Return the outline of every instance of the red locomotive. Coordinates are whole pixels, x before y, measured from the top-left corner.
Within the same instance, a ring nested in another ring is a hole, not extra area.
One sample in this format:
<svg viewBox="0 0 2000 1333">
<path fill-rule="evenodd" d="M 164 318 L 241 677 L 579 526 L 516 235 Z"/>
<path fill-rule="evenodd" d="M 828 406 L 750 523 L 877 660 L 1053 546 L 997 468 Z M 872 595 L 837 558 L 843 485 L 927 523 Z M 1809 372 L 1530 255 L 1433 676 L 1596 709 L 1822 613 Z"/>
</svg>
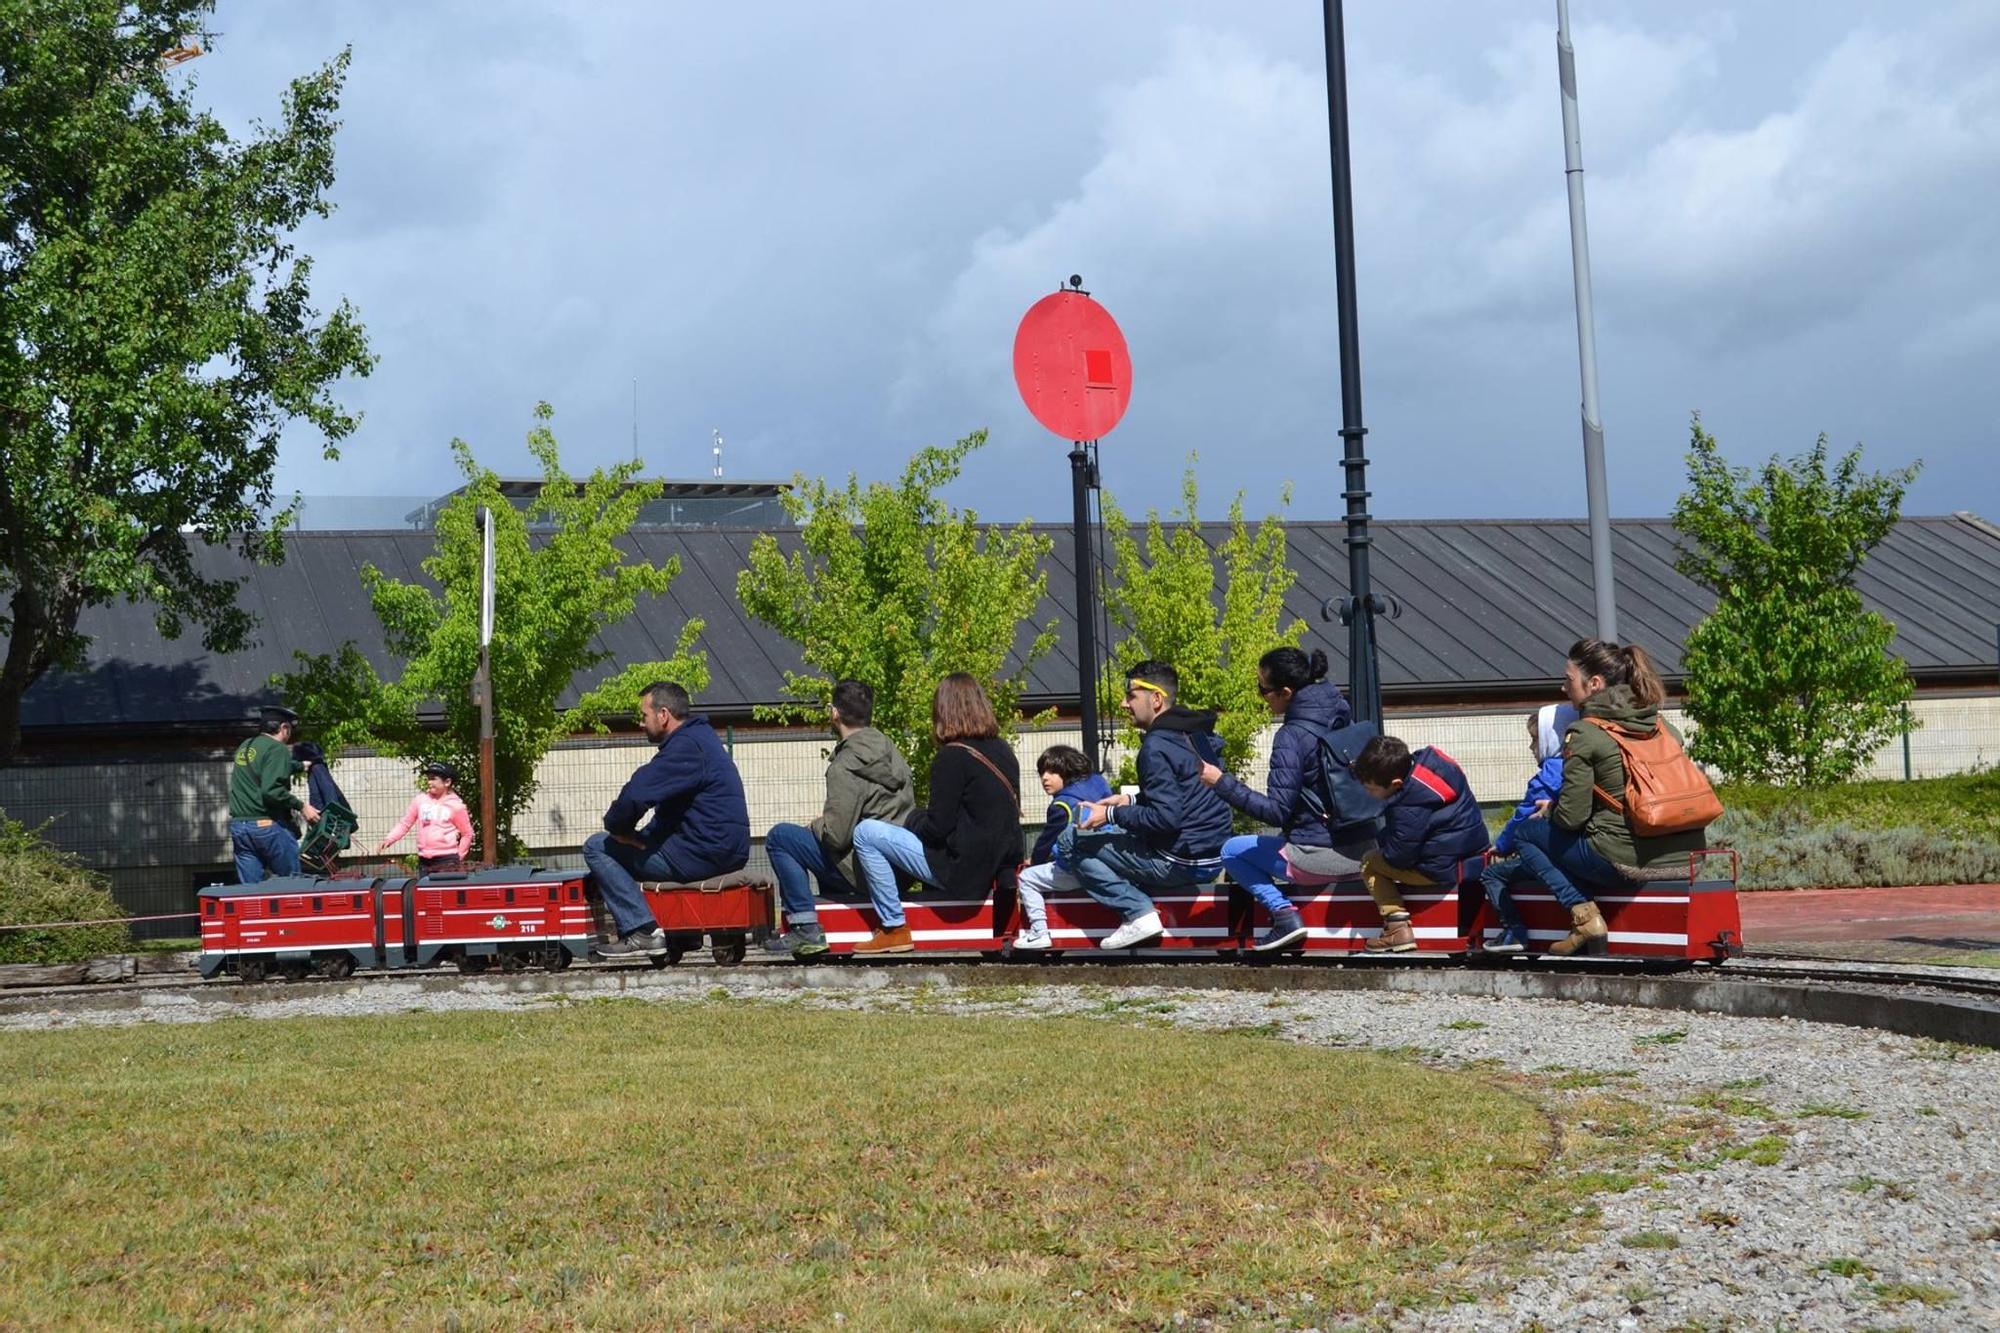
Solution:
<svg viewBox="0 0 2000 1333">
<path fill-rule="evenodd" d="M 230 974 L 251 982 L 273 975 L 290 978 L 347 976 L 358 967 L 386 968 L 423 967 L 449 961 L 463 972 L 518 971 L 534 965 L 558 971 L 588 952 L 594 939 L 582 872 L 503 867 L 466 873 L 331 879 L 291 877 L 247 885 L 214 886 L 201 890 L 201 976 Z"/>
</svg>

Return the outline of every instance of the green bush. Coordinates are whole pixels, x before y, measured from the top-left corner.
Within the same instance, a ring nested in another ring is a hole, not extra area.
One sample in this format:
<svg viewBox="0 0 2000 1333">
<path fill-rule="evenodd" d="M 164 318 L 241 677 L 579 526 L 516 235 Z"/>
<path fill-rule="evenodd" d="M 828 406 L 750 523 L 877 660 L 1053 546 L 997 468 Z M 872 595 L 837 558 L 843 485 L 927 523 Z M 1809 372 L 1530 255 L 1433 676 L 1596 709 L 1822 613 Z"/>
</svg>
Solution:
<svg viewBox="0 0 2000 1333">
<path fill-rule="evenodd" d="M 1741 856 L 1739 886 L 1744 889 L 1894 886 L 2000 882 L 2000 772 L 1988 771 L 1935 779 L 1866 781 L 1807 791 L 1748 784 L 1726 784 L 1718 790 L 1727 812 L 1709 831 L 1710 845 L 1734 847 Z M 1497 831 L 1513 807 L 1496 805 L 1485 808 L 1490 829 Z"/>
<path fill-rule="evenodd" d="M 0 926 L 32 925 L 36 923 L 103 919 L 125 915 L 99 879 L 69 856 L 48 845 L 38 829 L 30 829 L 0 812 Z M 54 929 L 0 930 L 0 963 L 66 963 L 129 950 L 131 942 L 128 928 L 121 924 Z"/>
<path fill-rule="evenodd" d="M 1857 781 L 1819 790 L 1801 791 L 1751 784 L 1725 784 L 1718 791 L 1726 809 L 1734 813 L 1768 815 L 1792 809 L 1818 822 L 1845 824 L 1861 829 L 1922 829 L 1956 838 L 2000 842 L 2000 771 L 1984 771 L 1934 779 Z"/>
<path fill-rule="evenodd" d="M 1984 836 L 1958 836 L 1935 829 L 1911 826 L 1869 827 L 1824 818 L 1794 804 L 1764 811 L 1733 809 L 1709 829 L 1711 845 L 1735 847 L 1741 856 L 1739 887 L 1748 889 L 1853 886 L 1894 886 L 1993 882 L 2000 877 L 2000 841 Z"/>
</svg>

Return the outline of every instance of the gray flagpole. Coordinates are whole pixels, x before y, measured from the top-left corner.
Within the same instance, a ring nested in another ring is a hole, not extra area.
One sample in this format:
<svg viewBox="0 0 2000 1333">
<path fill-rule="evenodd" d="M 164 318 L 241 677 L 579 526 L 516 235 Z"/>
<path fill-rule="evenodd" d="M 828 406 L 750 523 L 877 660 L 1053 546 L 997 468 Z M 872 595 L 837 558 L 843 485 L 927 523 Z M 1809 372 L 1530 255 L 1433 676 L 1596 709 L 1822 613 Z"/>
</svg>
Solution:
<svg viewBox="0 0 2000 1333">
<path fill-rule="evenodd" d="M 1559 70 L 1582 394 L 1581 413 L 1597 638 L 1613 643 L 1618 641 L 1604 444 L 1599 399 L 1590 267 L 1574 54 L 1570 36 L 1568 0 L 1557 0 Z"/>
</svg>

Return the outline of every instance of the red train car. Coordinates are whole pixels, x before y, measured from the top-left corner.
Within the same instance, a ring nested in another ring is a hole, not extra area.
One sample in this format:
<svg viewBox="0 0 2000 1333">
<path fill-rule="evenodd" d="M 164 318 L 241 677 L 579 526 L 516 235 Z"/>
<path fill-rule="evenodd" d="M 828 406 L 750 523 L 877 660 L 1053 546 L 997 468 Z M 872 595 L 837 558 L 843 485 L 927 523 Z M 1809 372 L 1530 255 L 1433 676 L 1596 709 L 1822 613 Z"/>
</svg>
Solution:
<svg viewBox="0 0 2000 1333">
<path fill-rule="evenodd" d="M 246 885 L 216 886 L 201 890 L 202 976 L 230 974 L 251 982 L 270 975 L 345 977 L 358 967 L 390 968 L 423 967 L 450 961 L 467 973 L 541 966 L 557 971 L 588 952 L 594 940 L 582 873 L 504 866 L 491 870 L 426 876 L 322 879 L 299 876 Z"/>
<path fill-rule="evenodd" d="M 708 940 L 715 963 L 728 967 L 743 962 L 749 943 L 768 933 L 774 919 L 775 884 L 770 879 L 741 871 L 696 882 L 643 881 L 639 887 L 668 941 L 668 955 L 652 960 L 655 966 L 671 965 Z"/>
<path fill-rule="evenodd" d="M 1719 961 L 1741 951 L 1733 851 L 1702 852 L 1625 890 L 1597 898 L 1610 929 L 1609 957 Z M 1160 939 L 1137 954 L 1170 956 L 1192 951 L 1247 952 L 1268 922 L 1244 889 L 1220 880 L 1211 885 L 1166 893 L 1152 899 L 1166 927 Z M 917 952 L 1002 953 L 1020 925 L 1011 893 L 970 901 L 922 892 L 905 898 L 903 907 Z M 1482 860 L 1462 862 L 1458 885 L 1403 891 L 1419 946 L 1416 955 L 1465 956 L 1498 933 L 1498 923 L 1477 882 Z M 1380 913 L 1358 877 L 1291 894 L 1309 933 L 1298 951 L 1313 956 L 1358 954 L 1381 930 Z M 1116 913 L 1079 891 L 1047 895 L 1049 926 L 1056 953 L 1092 949 L 1120 924 Z M 833 954 L 850 954 L 876 927 L 877 917 L 868 900 L 821 899 L 817 910 Z M 1534 940 L 1552 942 L 1569 933 L 1568 913 L 1540 886 L 1523 886 L 1513 895 Z"/>
<path fill-rule="evenodd" d="M 1225 881 L 1154 896 L 1165 929 L 1161 937 L 1138 954 L 1216 951 L 1227 953 L 1247 951 L 1267 922 L 1246 891 Z M 905 915 L 917 952 L 1001 952 L 1020 925 L 1011 894 L 972 901 L 920 893 L 904 900 Z M 1381 930 L 1379 913 L 1358 878 L 1292 894 L 1309 932 L 1303 947 L 1307 953 L 1345 953 L 1357 951 Z M 1474 919 L 1463 912 L 1458 888 L 1408 891 L 1404 895 L 1422 951 L 1461 955 L 1474 946 Z M 1080 891 L 1050 893 L 1046 898 L 1053 953 L 1092 949 L 1121 924 L 1117 913 Z M 848 953 L 873 932 L 878 918 L 868 901 L 821 900 L 817 909 L 833 953 Z M 1470 862 L 1472 897 L 1478 898 L 1477 862 Z"/>
<path fill-rule="evenodd" d="M 1735 850 L 1721 848 L 1691 853 L 1686 862 L 1652 866 L 1643 879 L 1617 891 L 1594 897 L 1609 930 L 1608 955 L 1615 957 L 1720 961 L 1742 953 L 1742 936 L 1736 889 L 1738 859 Z M 1517 887 L 1511 895 L 1534 943 L 1562 939 L 1570 930 L 1569 914 L 1543 885 Z M 1478 922 L 1481 941 L 1498 934 L 1498 922 L 1488 910 Z"/>
</svg>

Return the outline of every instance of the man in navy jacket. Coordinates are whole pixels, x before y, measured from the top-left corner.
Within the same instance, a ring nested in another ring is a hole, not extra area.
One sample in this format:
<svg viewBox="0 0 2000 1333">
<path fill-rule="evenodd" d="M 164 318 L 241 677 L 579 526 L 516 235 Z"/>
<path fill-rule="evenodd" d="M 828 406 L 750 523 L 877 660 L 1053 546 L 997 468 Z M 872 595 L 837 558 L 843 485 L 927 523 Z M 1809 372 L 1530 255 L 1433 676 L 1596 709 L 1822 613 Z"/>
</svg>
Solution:
<svg viewBox="0 0 2000 1333">
<path fill-rule="evenodd" d="M 1377 849 L 1362 859 L 1361 876 L 1384 917 L 1382 933 L 1364 944 L 1365 953 L 1412 952 L 1418 945 L 1400 888 L 1457 884 L 1460 860 L 1481 855 L 1491 843 L 1483 816 L 1461 768 L 1443 752 L 1429 746 L 1412 753 L 1402 740 L 1378 735 L 1356 757 L 1351 771 L 1372 796 L 1385 802 Z"/>
<path fill-rule="evenodd" d="M 642 693 L 639 720 L 649 739 L 659 744 L 655 755 L 630 778 L 604 816 L 604 830 L 585 841 L 582 855 L 613 918 L 617 938 L 598 947 L 600 955 L 611 958 L 666 954 L 666 940 L 637 884 L 642 880 L 692 882 L 740 870 L 748 861 L 750 844 L 747 802 L 738 770 L 703 715 L 690 715 L 691 700 L 683 686 L 661 680 Z M 649 809 L 653 818 L 642 831 L 637 823 Z"/>
<path fill-rule="evenodd" d="M 1062 834 L 1074 853 L 1073 873 L 1092 897 L 1120 912 L 1122 924 L 1099 946 L 1108 950 L 1137 947 L 1163 934 L 1163 924 L 1148 891 L 1181 889 L 1214 881 L 1221 871 L 1220 848 L 1233 829 L 1230 808 L 1200 779 L 1204 763 L 1220 763 L 1221 745 L 1214 733 L 1215 713 L 1175 707 L 1179 674 L 1169 663 L 1145 660 L 1131 670 L 1123 706 L 1144 734 L 1137 758 L 1140 791 L 1136 799 L 1119 795 L 1084 804 L 1085 820 Z"/>
</svg>

